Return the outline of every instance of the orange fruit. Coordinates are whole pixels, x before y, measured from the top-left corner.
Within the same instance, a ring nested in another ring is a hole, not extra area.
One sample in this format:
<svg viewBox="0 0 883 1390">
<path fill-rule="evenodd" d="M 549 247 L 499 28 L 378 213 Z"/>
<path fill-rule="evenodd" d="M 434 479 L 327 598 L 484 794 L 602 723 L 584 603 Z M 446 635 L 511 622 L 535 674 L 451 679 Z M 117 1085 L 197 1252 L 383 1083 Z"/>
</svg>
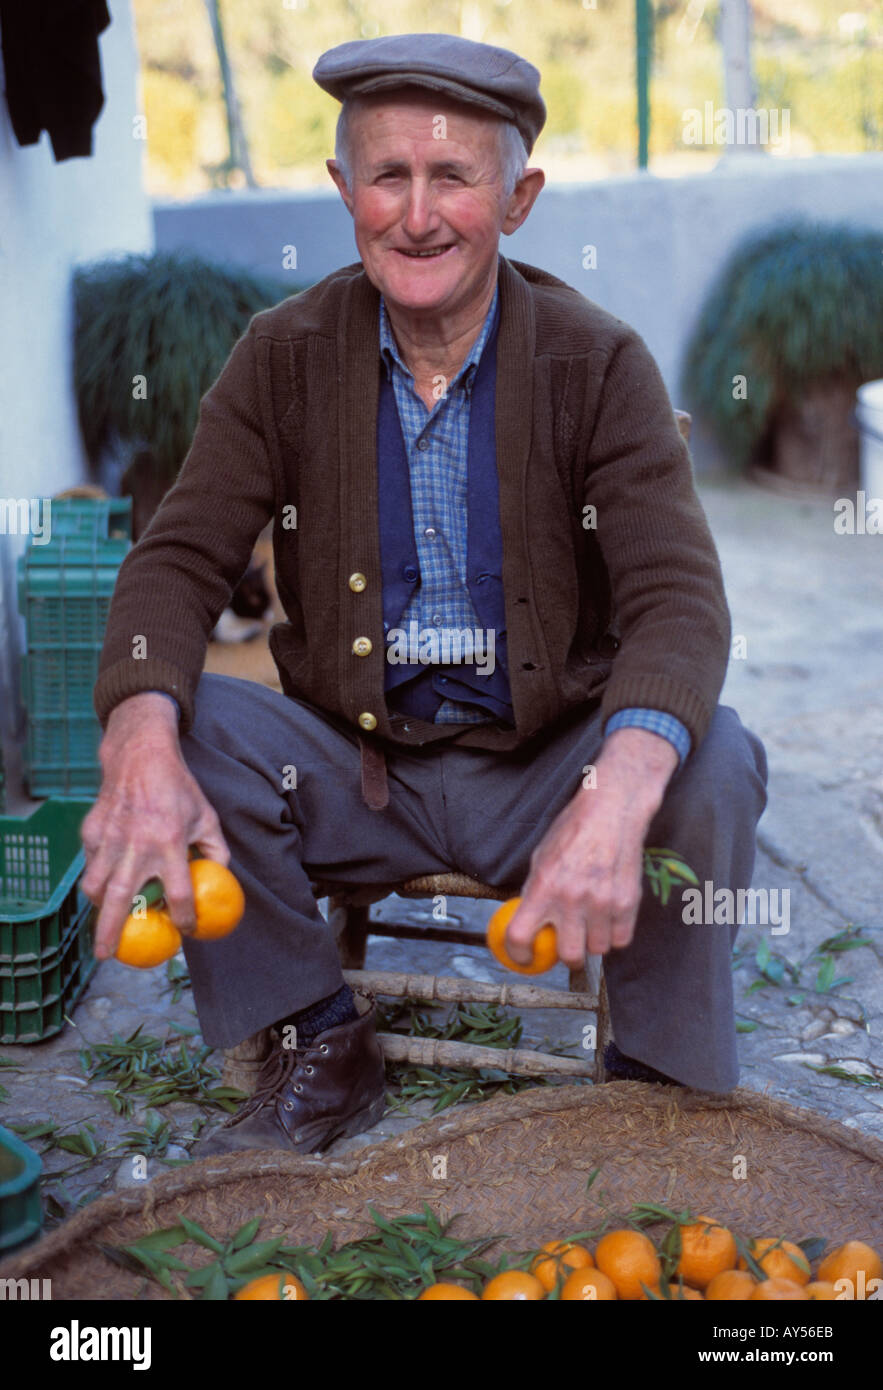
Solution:
<svg viewBox="0 0 883 1390">
<path fill-rule="evenodd" d="M 505 941 L 507 926 L 522 902 L 520 896 L 505 901 L 493 914 L 487 926 L 487 945 L 497 960 L 507 968 L 520 974 L 533 975 L 543 973 L 549 970 L 558 962 L 557 939 L 554 926 L 547 923 L 540 928 L 532 943 L 533 961 L 527 966 L 517 963 L 506 950 Z"/>
<path fill-rule="evenodd" d="M 705 1289 L 715 1275 L 734 1268 L 737 1257 L 737 1249 L 735 1240 L 730 1230 L 707 1217 L 699 1217 L 695 1223 L 680 1226 L 681 1252 L 675 1271 L 682 1277 L 685 1283 L 697 1289 Z"/>
<path fill-rule="evenodd" d="M 452 1283 L 438 1282 L 424 1289 L 419 1296 L 418 1301 L 457 1300 L 472 1300 L 479 1301 L 478 1296 L 473 1292 L 460 1285 Z"/>
<path fill-rule="evenodd" d="M 841 1279 L 848 1279 L 852 1281 L 854 1294 L 858 1292 L 859 1272 L 863 1270 L 863 1281 L 867 1297 L 867 1284 L 871 1279 L 883 1277 L 883 1262 L 875 1250 L 864 1242 L 852 1240 L 836 1248 L 823 1258 L 819 1265 L 816 1280 L 834 1283 Z"/>
<path fill-rule="evenodd" d="M 116 958 L 126 965 L 145 969 L 154 967 L 170 959 L 181 948 L 181 935 L 166 911 L 158 908 L 148 908 L 143 915 L 129 915 L 124 923 L 115 954 Z"/>
<path fill-rule="evenodd" d="M 544 1244 L 530 1266 L 530 1270 L 540 1281 L 546 1290 L 550 1291 L 555 1287 L 559 1274 L 565 1278 L 574 1270 L 592 1266 L 594 1262 L 589 1251 L 582 1245 L 552 1240 Z"/>
<path fill-rule="evenodd" d="M 460 1285 L 452 1283 L 438 1282 L 424 1289 L 419 1296 L 419 1301 L 432 1301 L 445 1300 L 449 1301 L 464 1300 L 470 1300 L 479 1301 L 478 1296 L 473 1292 Z"/>
<path fill-rule="evenodd" d="M 642 1292 L 640 1301 L 704 1301 L 703 1295 L 697 1290 L 685 1284 L 679 1285 L 676 1281 L 665 1284 L 661 1280 L 653 1285 L 648 1285 L 651 1294 Z"/>
<path fill-rule="evenodd" d="M 507 1270 L 491 1278 L 485 1286 L 482 1295 L 482 1300 L 501 1301 L 532 1301 L 544 1299 L 546 1291 L 541 1283 L 534 1275 L 524 1271 Z"/>
<path fill-rule="evenodd" d="M 194 935 L 198 940 L 211 940 L 221 938 L 232 932 L 241 920 L 245 907 L 245 897 L 241 886 L 233 873 L 226 866 L 209 859 L 194 859 L 189 865 L 196 917 L 196 929 Z"/>
<path fill-rule="evenodd" d="M 806 1292 L 810 1299 L 816 1301 L 836 1301 L 838 1297 L 837 1291 L 833 1283 L 825 1281 L 813 1281 L 805 1286 Z"/>
<path fill-rule="evenodd" d="M 302 1282 L 293 1275 L 282 1271 L 276 1273 L 263 1275 L 253 1280 L 240 1289 L 233 1297 L 238 1301 L 262 1300 L 267 1301 L 310 1301 L 306 1289 Z"/>
<path fill-rule="evenodd" d="M 617 1290 L 612 1280 L 600 1270 L 590 1266 L 574 1269 L 565 1280 L 560 1295 L 561 1301 L 612 1301 L 618 1299 Z"/>
<path fill-rule="evenodd" d="M 620 1229 L 607 1233 L 598 1243 L 595 1254 L 595 1265 L 613 1281 L 620 1299 L 637 1301 L 646 1296 L 642 1284 L 654 1289 L 659 1283 L 661 1275 L 661 1264 L 653 1243 L 643 1233 L 629 1229 Z"/>
<path fill-rule="evenodd" d="M 776 1238 L 761 1238 L 748 1242 L 751 1255 L 768 1278 L 780 1278 L 804 1285 L 808 1283 L 811 1276 L 809 1264 L 802 1250 L 794 1243 Z M 739 1257 L 738 1268 L 747 1270 L 747 1263 L 743 1257 Z"/>
<path fill-rule="evenodd" d="M 750 1296 L 750 1300 L 761 1301 L 809 1301 L 805 1286 L 787 1278 L 773 1276 L 756 1285 Z"/>
<path fill-rule="evenodd" d="M 748 1300 L 757 1284 L 752 1275 L 746 1271 L 731 1268 L 714 1276 L 705 1290 L 706 1301 L 725 1301 Z"/>
</svg>

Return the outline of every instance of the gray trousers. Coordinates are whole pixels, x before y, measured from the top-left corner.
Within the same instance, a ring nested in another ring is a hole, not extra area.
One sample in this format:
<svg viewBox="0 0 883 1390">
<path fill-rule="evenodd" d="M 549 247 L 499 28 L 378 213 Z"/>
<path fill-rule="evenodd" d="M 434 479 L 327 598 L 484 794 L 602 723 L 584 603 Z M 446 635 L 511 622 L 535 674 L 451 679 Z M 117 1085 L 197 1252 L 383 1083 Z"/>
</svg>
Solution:
<svg viewBox="0 0 883 1390">
<path fill-rule="evenodd" d="M 389 803 L 383 810 L 369 808 L 362 799 L 360 743 L 308 704 L 239 678 L 206 673 L 198 684 L 193 727 L 180 741 L 184 759 L 221 821 L 234 870 L 245 891 L 247 909 L 238 930 L 222 941 L 184 944 L 203 1039 L 213 1047 L 230 1047 L 262 1028 L 337 991 L 343 981 L 335 944 L 310 887 L 310 878 L 350 884 L 387 884 L 424 874 L 459 870 L 495 886 L 524 882 L 531 853 L 553 820 L 580 788 L 585 765 L 595 763 L 602 741 L 599 707 L 591 703 L 510 753 L 435 745 L 426 751 L 386 743 Z M 604 956 L 613 1032 L 620 1051 L 694 1087 L 726 1092 L 739 1082 L 730 957 L 738 926 L 684 924 L 678 890 L 662 909 L 646 883 L 632 943 Z M 742 725 L 734 709 L 721 705 L 701 746 L 673 776 L 645 843 L 677 850 L 703 881 L 734 890 L 751 886 L 757 823 L 766 804 L 766 757 L 761 741 Z"/>
</svg>

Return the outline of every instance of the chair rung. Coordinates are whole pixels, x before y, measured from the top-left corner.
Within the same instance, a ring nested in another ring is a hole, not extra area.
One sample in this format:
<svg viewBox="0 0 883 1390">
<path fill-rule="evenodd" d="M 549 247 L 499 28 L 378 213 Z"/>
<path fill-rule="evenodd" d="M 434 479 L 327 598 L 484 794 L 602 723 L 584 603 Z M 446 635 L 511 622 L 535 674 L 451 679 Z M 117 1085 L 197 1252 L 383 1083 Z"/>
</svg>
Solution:
<svg viewBox="0 0 883 1390">
<path fill-rule="evenodd" d="M 582 1076 L 592 1075 L 595 1070 L 594 1055 L 587 1052 L 584 1058 L 567 1058 L 525 1049 L 508 1050 L 438 1039 L 409 1037 L 391 1033 L 378 1033 L 377 1037 L 386 1059 L 426 1066 L 457 1066 L 478 1069 L 490 1068 L 523 1075 L 559 1075 Z"/>
<path fill-rule="evenodd" d="M 597 995 L 590 993 L 575 993 L 528 984 L 487 984 L 454 977 L 361 970 L 345 970 L 344 978 L 351 987 L 361 987 L 374 993 L 397 998 L 412 998 L 429 1001 L 490 1003 L 525 1008 L 557 1008 L 595 1011 L 598 1005 Z"/>
</svg>

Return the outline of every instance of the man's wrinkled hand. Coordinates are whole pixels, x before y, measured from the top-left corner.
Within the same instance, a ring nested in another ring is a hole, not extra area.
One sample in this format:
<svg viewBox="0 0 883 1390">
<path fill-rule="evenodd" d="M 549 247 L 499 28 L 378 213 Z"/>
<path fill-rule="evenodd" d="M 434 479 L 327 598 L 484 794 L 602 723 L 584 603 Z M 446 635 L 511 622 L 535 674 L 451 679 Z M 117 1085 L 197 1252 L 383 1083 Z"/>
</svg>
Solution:
<svg viewBox="0 0 883 1390">
<path fill-rule="evenodd" d="M 530 871 L 522 891 L 522 901 L 507 931 L 507 946 L 513 958 L 524 965 L 530 962 L 532 937 L 549 921 L 556 929 L 559 958 L 572 969 L 583 968 L 586 953 L 601 955 L 632 942 L 643 889 L 643 849 L 649 826 L 660 805 L 668 781 L 677 764 L 677 754 L 670 743 L 650 731 L 626 727 L 610 735 L 597 762 L 597 784 L 590 789 L 581 788 L 553 822 L 531 856 Z"/>
<path fill-rule="evenodd" d="M 99 961 L 114 954 L 135 893 L 153 876 L 161 877 L 169 913 L 178 929 L 188 935 L 196 928 L 188 855 L 189 845 L 196 845 L 204 856 L 228 864 L 230 856 L 218 819 L 181 755 L 173 706 L 159 694 L 147 693 L 126 699 L 112 711 L 99 751 L 103 775 L 99 797 L 80 828 L 87 866 L 80 884 L 84 893 L 99 908 L 93 950 Z"/>
</svg>

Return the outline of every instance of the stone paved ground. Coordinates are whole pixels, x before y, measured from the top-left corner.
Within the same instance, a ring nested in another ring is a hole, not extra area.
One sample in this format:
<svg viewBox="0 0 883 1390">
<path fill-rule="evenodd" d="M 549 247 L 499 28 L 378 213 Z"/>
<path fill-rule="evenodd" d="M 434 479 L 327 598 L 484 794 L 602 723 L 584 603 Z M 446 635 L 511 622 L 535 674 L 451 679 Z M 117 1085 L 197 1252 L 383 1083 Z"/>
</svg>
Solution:
<svg viewBox="0 0 883 1390">
<path fill-rule="evenodd" d="M 744 926 L 734 965 L 743 1085 L 840 1119 L 861 1130 L 883 1138 L 883 957 L 879 895 L 883 886 L 883 741 L 880 712 L 883 677 L 883 536 L 835 536 L 831 503 L 789 500 L 742 482 L 705 481 L 700 490 L 721 553 L 736 636 L 745 637 L 745 655 L 732 660 L 723 697 L 764 740 L 770 759 L 770 803 L 760 826 L 754 887 L 790 892 L 790 930 L 774 936 L 767 925 Z M 117 1117 L 101 1092 L 104 1082 L 86 1083 L 78 1061 L 78 1048 L 128 1034 L 138 1026 L 155 1037 L 197 1024 L 188 990 L 175 1005 L 162 970 L 139 973 L 110 961 L 99 966 L 84 1000 L 64 1033 L 38 1046 L 1 1048 L 0 1054 L 18 1067 L 0 1071 L 7 1098 L 0 1105 L 0 1124 L 54 1121 L 69 1135 L 89 1122 L 103 1151 L 90 1163 L 56 1147 L 43 1157 L 47 1176 L 80 1165 L 64 1182 L 45 1183 L 65 1211 L 101 1192 L 134 1180 L 124 1132 L 142 1128 L 148 1116 Z M 370 939 L 368 965 L 503 981 L 505 974 L 483 948 Z M 524 1015 L 524 1045 L 569 1047 L 578 1056 L 584 1017 L 556 1010 Z M 164 1157 L 184 1162 L 199 1108 L 175 1102 L 159 1112 L 170 1124 L 173 1144 Z M 372 1132 L 332 1146 L 336 1156 L 418 1123 L 423 1104 L 411 1117 L 389 1114 Z M 392 899 L 373 909 L 375 916 L 413 922 L 428 921 L 428 903 Z M 451 898 L 448 915 L 480 932 L 493 905 Z M 872 943 L 847 952 L 818 951 L 823 942 L 851 933 Z M 763 989 L 755 954 L 764 941 L 772 953 Z M 848 983 L 826 985 L 827 956 Z M 564 987 L 566 976 L 560 967 L 547 982 Z M 837 1066 L 846 1076 L 818 1072 L 824 1066 Z M 150 1160 L 149 1173 L 159 1170 L 163 1160 Z"/>
</svg>

